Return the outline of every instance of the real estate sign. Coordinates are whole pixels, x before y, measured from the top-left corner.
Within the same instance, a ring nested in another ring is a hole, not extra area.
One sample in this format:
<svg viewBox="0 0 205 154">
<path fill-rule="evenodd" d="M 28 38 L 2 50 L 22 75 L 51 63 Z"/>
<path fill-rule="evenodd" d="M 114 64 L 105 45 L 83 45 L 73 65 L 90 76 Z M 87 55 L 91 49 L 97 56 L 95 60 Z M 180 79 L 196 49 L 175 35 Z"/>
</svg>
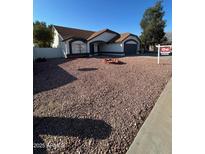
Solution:
<svg viewBox="0 0 205 154">
<path fill-rule="evenodd" d="M 156 45 L 157 49 L 158 47 L 158 57 L 157 62 L 159 65 L 159 61 L 160 55 L 169 55 L 172 51 L 172 46 L 170 45 L 162 45 L 162 47 L 160 44 Z"/>
<path fill-rule="evenodd" d="M 172 51 L 172 50 L 171 46 L 162 46 L 160 49 L 161 56 L 162 55 L 169 55 Z"/>
</svg>

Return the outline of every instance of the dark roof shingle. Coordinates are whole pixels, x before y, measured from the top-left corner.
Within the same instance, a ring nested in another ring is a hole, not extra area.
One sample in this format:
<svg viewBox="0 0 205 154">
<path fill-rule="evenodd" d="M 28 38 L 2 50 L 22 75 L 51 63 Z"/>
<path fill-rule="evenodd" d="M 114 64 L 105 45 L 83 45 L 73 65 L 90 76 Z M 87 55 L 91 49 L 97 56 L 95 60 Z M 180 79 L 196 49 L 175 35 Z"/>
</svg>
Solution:
<svg viewBox="0 0 205 154">
<path fill-rule="evenodd" d="M 62 37 L 64 41 L 65 40 L 71 38 L 78 38 L 87 39 L 94 33 L 96 32 L 92 31 L 84 30 L 74 28 L 70 28 L 59 26 L 54 25 L 54 27 Z"/>
<path fill-rule="evenodd" d="M 118 38 L 113 42 L 118 43 L 119 43 L 123 41 L 129 37 L 130 36 L 134 36 L 135 37 L 140 41 L 139 37 L 138 36 L 131 33 L 127 33 L 129 32 L 120 34 L 120 37 Z"/>
<path fill-rule="evenodd" d="M 124 40 L 131 35 L 129 34 L 131 33 L 124 33 L 120 34 L 120 37 L 114 41 L 114 42 L 118 43 L 123 41 Z"/>
<path fill-rule="evenodd" d="M 88 41 L 96 37 L 105 32 L 108 32 L 117 34 L 117 36 L 111 39 L 109 42 L 119 43 L 123 41 L 130 36 L 135 36 L 139 39 L 136 35 L 129 33 L 124 33 L 120 34 L 111 30 L 107 29 L 104 29 L 96 32 L 94 31 L 85 30 L 73 28 L 69 28 L 60 26 L 54 25 L 54 27 L 62 37 L 64 42 L 66 40 L 67 40 L 71 38 L 77 38 L 84 39 Z"/>
<path fill-rule="evenodd" d="M 109 32 L 114 33 L 118 35 L 120 35 L 118 33 L 113 31 L 109 29 L 104 29 L 99 31 L 98 31 L 92 34 L 88 39 L 89 40 L 90 40 L 96 37 L 105 32 Z"/>
</svg>

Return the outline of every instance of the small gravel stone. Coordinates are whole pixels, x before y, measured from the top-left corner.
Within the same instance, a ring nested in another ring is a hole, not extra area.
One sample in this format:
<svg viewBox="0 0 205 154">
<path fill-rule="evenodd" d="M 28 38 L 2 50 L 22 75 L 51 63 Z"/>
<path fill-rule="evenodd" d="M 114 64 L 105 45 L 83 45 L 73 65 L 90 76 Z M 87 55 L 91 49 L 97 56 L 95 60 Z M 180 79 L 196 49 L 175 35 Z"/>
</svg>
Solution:
<svg viewBox="0 0 205 154">
<path fill-rule="evenodd" d="M 34 63 L 34 74 L 33 105 L 35 117 L 38 117 L 38 122 L 34 126 L 34 142 L 47 144 L 50 143 L 55 147 L 43 149 L 49 153 L 58 153 L 62 152 L 69 153 L 120 153 L 125 153 L 131 144 L 140 128 L 156 102 L 166 84 L 172 75 L 172 63 L 171 58 L 161 58 L 158 66 L 156 57 L 150 57 L 137 56 L 133 57 L 125 57 L 118 59 L 126 64 L 121 65 L 109 64 L 104 64 L 101 57 L 66 59 L 55 59 L 40 63 Z M 97 120 L 102 121 L 99 125 Z"/>
</svg>

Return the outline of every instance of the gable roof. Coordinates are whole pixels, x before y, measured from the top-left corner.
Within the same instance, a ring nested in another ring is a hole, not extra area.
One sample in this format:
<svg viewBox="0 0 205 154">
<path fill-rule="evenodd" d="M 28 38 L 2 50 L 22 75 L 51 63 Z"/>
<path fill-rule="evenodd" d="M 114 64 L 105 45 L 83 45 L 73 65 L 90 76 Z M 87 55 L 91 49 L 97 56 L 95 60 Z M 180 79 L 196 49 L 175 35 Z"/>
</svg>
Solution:
<svg viewBox="0 0 205 154">
<path fill-rule="evenodd" d="M 115 43 L 120 42 L 121 42 L 127 38 L 129 37 L 130 33 L 124 33 L 120 34 L 120 37 L 113 42 L 117 42 Z"/>
<path fill-rule="evenodd" d="M 130 36 L 138 37 L 136 38 L 139 40 L 140 42 L 140 40 L 137 35 L 135 35 L 131 33 L 127 33 L 129 32 L 120 34 L 120 37 L 113 42 L 118 43 L 119 43 L 123 41 L 129 37 Z"/>
<path fill-rule="evenodd" d="M 54 27 L 62 37 L 64 41 L 65 40 L 66 40 L 70 38 L 77 38 L 88 39 L 91 35 L 95 33 L 94 31 L 83 30 L 74 28 L 70 28 L 59 26 L 54 25 Z"/>
<path fill-rule="evenodd" d="M 136 38 L 139 40 L 140 42 L 140 40 L 137 35 L 136 35 L 129 33 L 124 33 L 120 34 L 116 32 L 109 29 L 104 29 L 96 32 L 96 31 L 83 30 L 81 29 L 71 28 L 60 26 L 54 25 L 52 26 L 56 29 L 63 39 L 63 41 L 65 41 L 72 38 L 78 38 L 83 39 L 89 41 L 105 32 L 107 32 L 117 34 L 114 38 L 109 41 L 110 42 L 119 43 L 123 41 L 129 37 L 130 36 L 138 37 Z"/>
<path fill-rule="evenodd" d="M 119 35 L 118 33 L 113 31 L 109 29 L 105 29 L 101 30 L 92 34 L 88 39 L 89 40 L 90 40 L 100 35 L 105 32 L 108 32 L 113 33 Z"/>
</svg>

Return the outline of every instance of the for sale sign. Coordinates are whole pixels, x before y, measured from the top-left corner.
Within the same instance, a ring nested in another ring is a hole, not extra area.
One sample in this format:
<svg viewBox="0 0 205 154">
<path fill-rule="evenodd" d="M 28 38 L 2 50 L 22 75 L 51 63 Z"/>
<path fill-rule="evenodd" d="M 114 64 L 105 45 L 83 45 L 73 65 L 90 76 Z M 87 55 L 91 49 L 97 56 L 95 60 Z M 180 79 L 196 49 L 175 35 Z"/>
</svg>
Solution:
<svg viewBox="0 0 205 154">
<path fill-rule="evenodd" d="M 161 55 L 169 55 L 172 51 L 172 50 L 171 46 L 164 46 L 166 47 L 161 47 L 160 50 Z"/>
<path fill-rule="evenodd" d="M 169 55 L 172 51 L 172 46 L 170 45 L 162 45 L 162 47 L 159 43 L 158 45 L 155 46 L 158 48 L 158 55 L 157 62 L 159 65 L 160 58 L 160 54 L 163 55 Z"/>
</svg>

